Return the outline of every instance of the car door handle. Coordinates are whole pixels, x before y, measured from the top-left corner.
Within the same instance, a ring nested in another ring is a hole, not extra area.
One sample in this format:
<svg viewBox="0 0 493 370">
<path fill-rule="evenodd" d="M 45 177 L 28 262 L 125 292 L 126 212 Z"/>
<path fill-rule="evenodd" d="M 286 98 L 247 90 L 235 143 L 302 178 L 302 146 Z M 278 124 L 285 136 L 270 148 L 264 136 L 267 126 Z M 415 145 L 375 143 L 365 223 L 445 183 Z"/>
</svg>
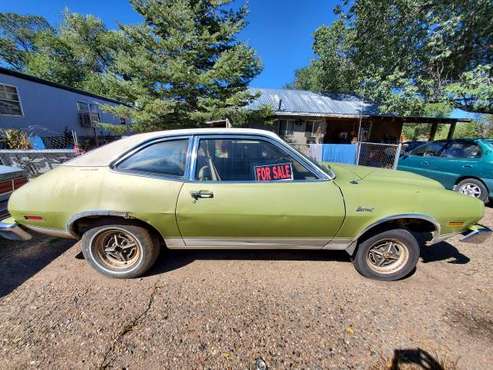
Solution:
<svg viewBox="0 0 493 370">
<path fill-rule="evenodd" d="M 471 168 L 474 166 L 470 165 L 463 165 L 463 168 Z"/>
<path fill-rule="evenodd" d="M 427 161 L 423 161 L 422 164 L 426 166 L 429 166 L 430 163 Z"/>
<path fill-rule="evenodd" d="M 214 196 L 213 192 L 212 192 L 205 190 L 201 190 L 197 191 L 191 191 L 191 193 L 190 193 L 193 199 L 196 200 L 200 198 L 213 198 Z"/>
</svg>

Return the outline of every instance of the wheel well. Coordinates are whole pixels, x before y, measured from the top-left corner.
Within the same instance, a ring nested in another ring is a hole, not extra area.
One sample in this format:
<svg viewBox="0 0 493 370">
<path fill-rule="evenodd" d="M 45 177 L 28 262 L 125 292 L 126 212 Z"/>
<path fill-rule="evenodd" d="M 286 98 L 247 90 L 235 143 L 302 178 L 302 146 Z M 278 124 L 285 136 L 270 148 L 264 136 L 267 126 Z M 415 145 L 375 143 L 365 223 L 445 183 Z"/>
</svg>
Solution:
<svg viewBox="0 0 493 370">
<path fill-rule="evenodd" d="M 70 225 L 70 232 L 79 238 L 83 235 L 84 232 L 94 227 L 103 225 L 112 224 L 119 224 L 134 225 L 142 227 L 146 229 L 151 233 L 152 237 L 156 239 L 161 245 L 165 245 L 164 239 L 160 232 L 154 227 L 148 223 L 144 221 L 138 219 L 132 218 L 128 218 L 117 216 L 101 216 L 96 215 L 92 216 L 88 216 L 78 219 Z"/>
<path fill-rule="evenodd" d="M 462 181 L 466 179 L 474 179 L 481 182 L 485 187 L 487 189 L 488 189 L 487 185 L 479 178 L 474 176 L 461 176 L 456 180 L 455 185 L 456 185 Z"/>
<path fill-rule="evenodd" d="M 358 244 L 367 239 L 379 233 L 394 229 L 405 229 L 409 231 L 422 242 L 430 241 L 433 237 L 433 233 L 437 231 L 437 225 L 430 221 L 418 218 L 399 218 L 397 219 L 389 220 L 371 227 L 358 237 L 357 242 Z"/>
</svg>

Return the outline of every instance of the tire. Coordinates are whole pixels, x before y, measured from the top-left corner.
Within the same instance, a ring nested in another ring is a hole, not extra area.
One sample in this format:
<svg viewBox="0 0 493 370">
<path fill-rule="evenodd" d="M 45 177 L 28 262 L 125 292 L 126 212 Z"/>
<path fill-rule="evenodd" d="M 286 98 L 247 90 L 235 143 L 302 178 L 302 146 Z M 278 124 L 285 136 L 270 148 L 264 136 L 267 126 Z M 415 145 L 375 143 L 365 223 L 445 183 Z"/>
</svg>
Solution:
<svg viewBox="0 0 493 370">
<path fill-rule="evenodd" d="M 392 229 L 394 230 L 385 231 L 371 237 L 363 241 L 359 244 L 353 260 L 353 263 L 357 271 L 364 276 L 372 279 L 386 281 L 392 281 L 402 279 L 411 273 L 415 268 L 419 258 L 420 252 L 419 244 L 416 238 L 408 231 L 404 229 Z"/>
<path fill-rule="evenodd" d="M 481 200 L 486 203 L 489 199 L 489 193 L 487 188 L 483 182 L 477 179 L 472 178 L 468 178 L 459 182 L 455 188 L 456 191 L 465 195 L 471 196 Z"/>
<path fill-rule="evenodd" d="M 83 235 L 81 241 L 81 248 L 84 256 L 91 266 L 100 273 L 108 277 L 125 279 L 130 278 L 135 278 L 141 276 L 153 266 L 159 254 L 160 246 L 152 237 L 149 231 L 142 227 L 134 225 L 118 224 L 107 225 L 97 226 L 86 231 Z"/>
</svg>

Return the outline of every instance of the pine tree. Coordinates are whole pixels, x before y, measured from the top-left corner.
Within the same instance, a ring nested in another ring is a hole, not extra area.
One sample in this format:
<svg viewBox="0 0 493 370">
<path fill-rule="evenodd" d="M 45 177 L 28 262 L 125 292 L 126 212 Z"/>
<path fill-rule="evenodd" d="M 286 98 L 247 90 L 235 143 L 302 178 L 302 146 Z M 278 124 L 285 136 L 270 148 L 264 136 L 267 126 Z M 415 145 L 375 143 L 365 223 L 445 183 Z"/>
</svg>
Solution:
<svg viewBox="0 0 493 370">
<path fill-rule="evenodd" d="M 134 129 L 138 131 L 197 126 L 207 121 L 227 118 L 235 124 L 245 122 L 251 114 L 244 107 L 255 98 L 248 90 L 247 85 L 261 70 L 261 64 L 253 49 L 237 39 L 237 34 L 245 26 L 246 6 L 235 10 L 230 0 L 132 0 L 131 3 L 144 20 L 142 24 L 121 26 L 125 44 L 117 54 L 104 79 L 105 84 L 111 96 L 129 104 L 128 106 L 108 107 L 104 109 L 123 117 L 129 117 L 134 124 Z"/>
</svg>

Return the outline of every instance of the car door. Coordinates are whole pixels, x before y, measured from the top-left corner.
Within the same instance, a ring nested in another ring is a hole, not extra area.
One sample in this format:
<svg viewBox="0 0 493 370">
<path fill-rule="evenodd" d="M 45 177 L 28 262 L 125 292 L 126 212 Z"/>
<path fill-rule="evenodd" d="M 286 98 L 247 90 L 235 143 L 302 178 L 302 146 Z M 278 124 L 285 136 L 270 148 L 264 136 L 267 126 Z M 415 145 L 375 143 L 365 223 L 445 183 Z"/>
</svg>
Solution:
<svg viewBox="0 0 493 370">
<path fill-rule="evenodd" d="M 481 177 L 481 160 L 482 154 L 480 146 L 472 140 L 452 140 L 447 145 L 441 154 L 440 160 L 436 164 L 434 170 L 440 173 L 442 179 L 442 183 L 451 190 L 459 178 L 470 177 Z"/>
<path fill-rule="evenodd" d="M 180 191 L 176 210 L 177 222 L 186 247 L 205 248 L 321 248 L 335 236 L 344 219 L 345 213 L 343 199 L 339 188 L 329 179 L 322 177 L 308 168 L 309 164 L 305 159 L 283 145 L 262 136 L 202 136 L 195 139 L 191 177 L 192 181 L 185 183 Z"/>
<path fill-rule="evenodd" d="M 443 181 L 441 174 L 437 172 L 437 168 L 443 159 L 440 156 L 446 144 L 446 141 L 435 141 L 420 146 L 412 151 L 407 155 L 403 156 L 399 161 L 398 169 L 413 172 L 428 177 L 432 178 L 438 181 Z"/>
</svg>

